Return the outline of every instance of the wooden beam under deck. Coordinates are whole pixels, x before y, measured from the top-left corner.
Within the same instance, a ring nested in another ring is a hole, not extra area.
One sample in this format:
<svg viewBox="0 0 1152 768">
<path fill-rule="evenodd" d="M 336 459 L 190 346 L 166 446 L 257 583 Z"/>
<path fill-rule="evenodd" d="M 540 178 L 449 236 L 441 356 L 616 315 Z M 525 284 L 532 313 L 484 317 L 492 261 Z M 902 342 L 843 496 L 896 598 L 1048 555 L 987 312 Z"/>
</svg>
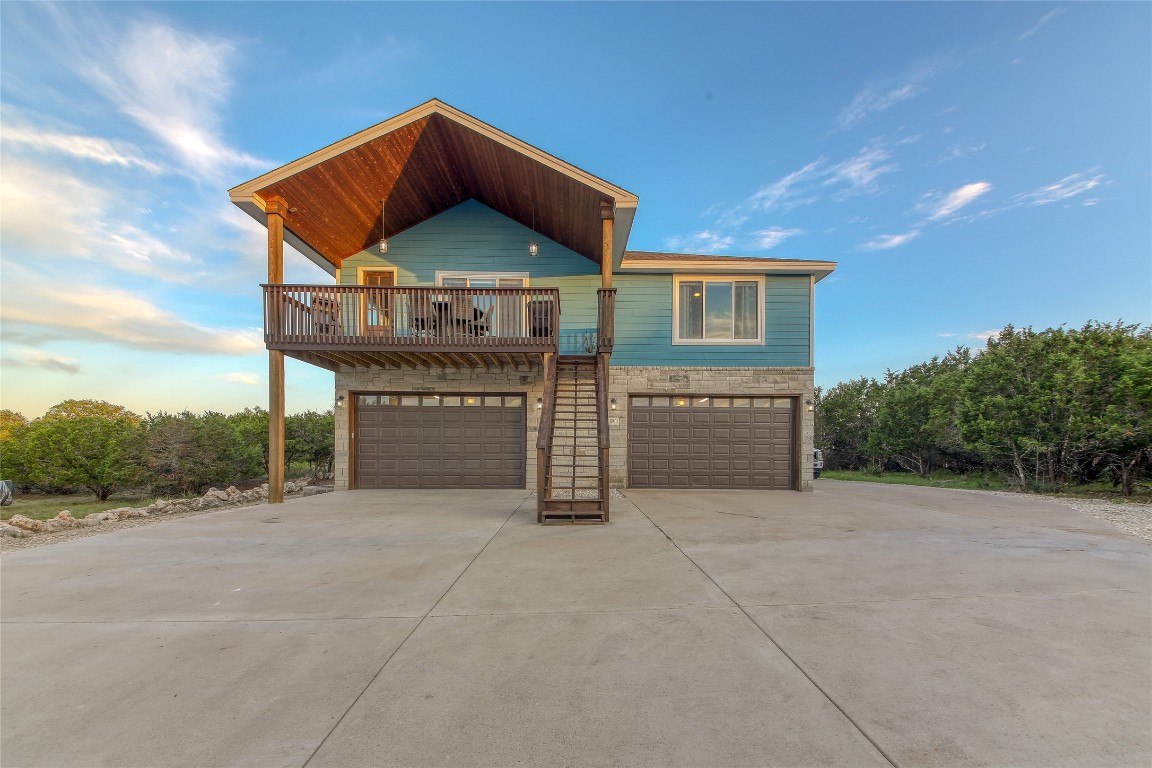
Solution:
<svg viewBox="0 0 1152 768">
<path fill-rule="evenodd" d="M 530 371 L 542 365 L 543 356 L 526 353 L 474 353 L 432 356 L 422 353 L 403 353 L 390 351 L 322 350 L 313 351 L 292 349 L 283 351 L 284 355 L 337 373 L 341 367 L 426 370 L 459 370 L 480 369 L 492 372 L 507 369 L 519 371 Z"/>
</svg>

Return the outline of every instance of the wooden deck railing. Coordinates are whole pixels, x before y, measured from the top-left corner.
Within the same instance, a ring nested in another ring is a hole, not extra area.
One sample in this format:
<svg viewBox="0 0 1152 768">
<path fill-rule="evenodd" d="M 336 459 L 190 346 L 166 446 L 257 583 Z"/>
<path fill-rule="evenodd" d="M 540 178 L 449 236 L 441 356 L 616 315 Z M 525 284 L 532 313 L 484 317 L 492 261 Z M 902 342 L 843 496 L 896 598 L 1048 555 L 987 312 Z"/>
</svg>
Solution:
<svg viewBox="0 0 1152 768">
<path fill-rule="evenodd" d="M 265 342 L 271 349 L 370 349 L 408 351 L 447 349 L 504 352 L 556 352 L 559 329 L 559 291 L 555 288 L 474 288 L 341 286 L 266 284 L 264 288 Z"/>
</svg>

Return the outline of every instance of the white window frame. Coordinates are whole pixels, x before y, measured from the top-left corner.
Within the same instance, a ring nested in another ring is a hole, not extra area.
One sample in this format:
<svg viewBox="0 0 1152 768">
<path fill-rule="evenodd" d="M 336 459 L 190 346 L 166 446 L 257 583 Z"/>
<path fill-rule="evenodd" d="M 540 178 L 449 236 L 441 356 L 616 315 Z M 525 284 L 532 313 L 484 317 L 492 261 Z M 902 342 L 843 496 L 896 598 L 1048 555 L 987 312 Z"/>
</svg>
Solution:
<svg viewBox="0 0 1152 768">
<path fill-rule="evenodd" d="M 444 278 L 465 278 L 470 280 L 474 278 L 487 279 L 523 279 L 523 287 L 529 287 L 529 272 L 480 272 L 468 270 L 436 270 L 435 275 L 436 287 L 442 287 Z"/>
<path fill-rule="evenodd" d="M 673 304 L 672 321 L 672 337 L 674 345 L 731 346 L 737 345 L 750 346 L 765 344 L 766 281 L 763 275 L 710 275 L 674 275 L 672 297 Z M 680 324 L 680 285 L 684 282 L 755 282 L 757 286 L 757 337 L 753 339 L 682 339 L 679 334 Z"/>
</svg>

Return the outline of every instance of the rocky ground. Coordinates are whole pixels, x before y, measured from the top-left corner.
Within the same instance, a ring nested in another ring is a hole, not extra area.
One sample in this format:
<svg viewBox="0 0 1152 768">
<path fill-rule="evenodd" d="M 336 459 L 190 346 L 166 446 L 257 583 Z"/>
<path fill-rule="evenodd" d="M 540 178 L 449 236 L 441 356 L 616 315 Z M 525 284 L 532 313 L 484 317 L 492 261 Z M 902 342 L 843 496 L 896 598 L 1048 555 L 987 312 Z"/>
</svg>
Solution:
<svg viewBox="0 0 1152 768">
<path fill-rule="evenodd" d="M 158 500 L 147 507 L 137 508 L 127 507 L 89 514 L 76 520 L 66 509 L 50 520 L 33 520 L 18 514 L 0 525 L 0 553 L 41 546 L 83 537 L 226 509 L 250 506 L 266 502 L 269 487 L 265 484 L 247 491 L 241 491 L 234 486 L 223 490 L 212 488 L 198 499 Z M 285 496 L 308 496 L 330 491 L 332 487 L 308 485 L 305 480 L 285 482 Z"/>
</svg>

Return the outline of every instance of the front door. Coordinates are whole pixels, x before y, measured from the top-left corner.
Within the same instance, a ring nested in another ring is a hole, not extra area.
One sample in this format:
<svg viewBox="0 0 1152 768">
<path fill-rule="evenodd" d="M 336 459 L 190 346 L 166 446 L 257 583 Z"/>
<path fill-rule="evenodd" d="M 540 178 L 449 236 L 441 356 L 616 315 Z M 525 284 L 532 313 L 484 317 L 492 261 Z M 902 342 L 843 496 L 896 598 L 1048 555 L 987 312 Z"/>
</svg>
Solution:
<svg viewBox="0 0 1152 768">
<path fill-rule="evenodd" d="M 392 297 L 390 293 L 383 291 L 376 292 L 369 289 L 366 293 L 362 306 L 362 323 L 366 333 L 388 333 L 393 326 Z M 364 270 L 361 274 L 361 284 L 368 287 L 389 288 L 395 286 L 395 273 L 390 270 Z"/>
</svg>

